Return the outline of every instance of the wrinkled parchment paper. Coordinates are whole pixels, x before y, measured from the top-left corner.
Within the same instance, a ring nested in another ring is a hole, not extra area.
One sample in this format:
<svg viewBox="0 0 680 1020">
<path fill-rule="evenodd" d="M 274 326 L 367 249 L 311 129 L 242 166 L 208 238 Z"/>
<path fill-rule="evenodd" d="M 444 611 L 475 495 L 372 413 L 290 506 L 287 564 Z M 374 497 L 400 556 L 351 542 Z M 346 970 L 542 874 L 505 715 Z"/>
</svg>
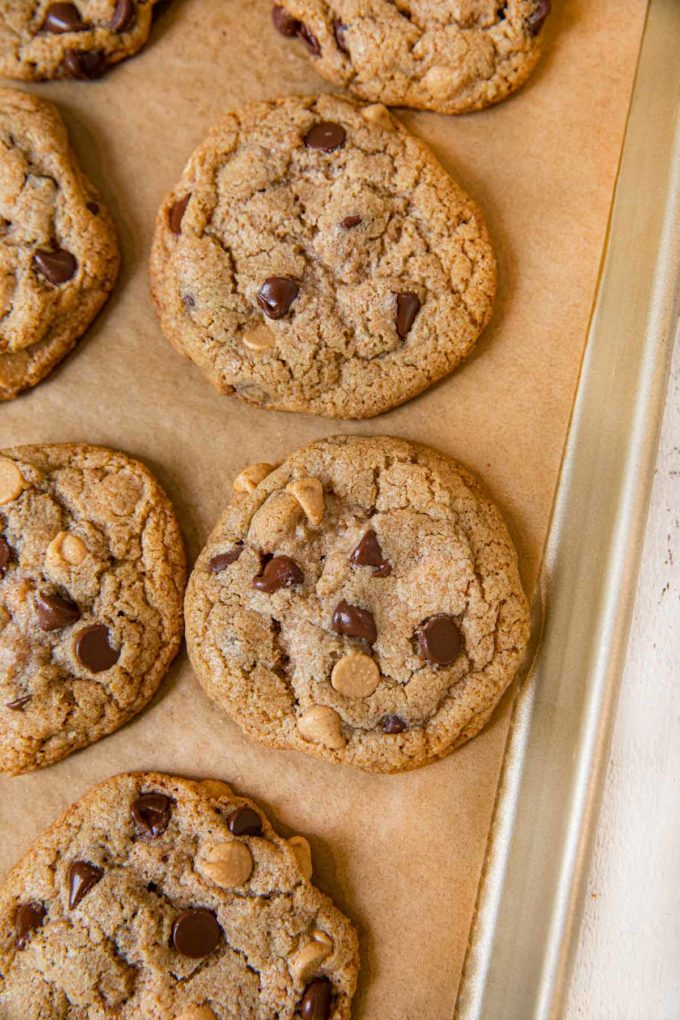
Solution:
<svg viewBox="0 0 680 1020">
<path fill-rule="evenodd" d="M 300 43 L 283 40 L 270 28 L 268 0 L 175 0 L 159 21 L 146 50 L 99 82 L 34 85 L 34 91 L 58 103 L 80 158 L 115 214 L 123 249 L 122 275 L 110 303 L 75 353 L 36 391 L 0 408 L 0 446 L 43 441 L 83 440 L 110 445 L 141 458 L 155 471 L 175 502 L 193 559 L 229 496 L 231 478 L 247 461 L 274 461 L 304 442 L 336 432 L 387 433 L 417 439 L 460 459 L 480 475 L 503 508 L 521 552 L 523 577 L 530 592 L 537 576 L 593 299 L 645 13 L 645 0 L 557 0 L 545 31 L 544 60 L 520 94 L 490 111 L 457 118 L 404 111 L 406 125 L 429 142 L 444 164 L 483 206 L 498 251 L 500 280 L 496 315 L 471 360 L 454 375 L 402 408 L 369 422 L 348 424 L 257 410 L 215 393 L 192 364 L 181 359 L 163 339 L 149 301 L 146 266 L 155 211 L 192 150 L 221 111 L 248 100 L 329 89 L 308 64 Z M 453 1013 L 509 719 L 509 697 L 485 732 L 446 761 L 403 776 L 376 776 L 257 746 L 207 701 L 182 654 L 150 707 L 121 731 L 48 770 L 0 782 L 0 872 L 6 871 L 44 826 L 91 784 L 121 770 L 151 768 L 199 777 L 218 776 L 259 800 L 282 831 L 307 833 L 313 846 L 316 880 L 357 923 L 362 937 L 362 968 L 354 1015 L 369 1020 L 445 1020 Z"/>
</svg>

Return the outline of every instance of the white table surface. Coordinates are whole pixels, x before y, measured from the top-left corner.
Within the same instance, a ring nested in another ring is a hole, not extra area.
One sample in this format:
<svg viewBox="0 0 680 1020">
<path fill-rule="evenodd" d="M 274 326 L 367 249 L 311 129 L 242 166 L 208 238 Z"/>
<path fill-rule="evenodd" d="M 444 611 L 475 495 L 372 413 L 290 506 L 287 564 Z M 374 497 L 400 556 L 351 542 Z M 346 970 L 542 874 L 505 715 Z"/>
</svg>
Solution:
<svg viewBox="0 0 680 1020">
<path fill-rule="evenodd" d="M 680 1020 L 680 337 L 676 344 L 628 653 L 623 679 L 580 939 L 565 1020 Z"/>
</svg>

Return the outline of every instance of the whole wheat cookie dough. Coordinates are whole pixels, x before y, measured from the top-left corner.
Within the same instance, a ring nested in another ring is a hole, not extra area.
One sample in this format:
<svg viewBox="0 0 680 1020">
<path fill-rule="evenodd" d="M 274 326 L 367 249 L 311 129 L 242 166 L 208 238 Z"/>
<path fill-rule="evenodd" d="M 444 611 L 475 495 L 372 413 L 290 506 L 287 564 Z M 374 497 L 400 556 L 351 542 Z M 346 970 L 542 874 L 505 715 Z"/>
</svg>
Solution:
<svg viewBox="0 0 680 1020">
<path fill-rule="evenodd" d="M 116 730 L 145 706 L 159 685 L 179 647 L 183 628 L 182 603 L 186 573 L 183 541 L 171 503 L 147 468 L 120 452 L 84 444 L 57 444 L 0 450 L 0 771 L 16 774 L 48 765 Z"/>
<path fill-rule="evenodd" d="M 227 1020 L 349 1020 L 358 966 L 357 937 L 349 921 L 309 880 L 309 846 L 303 837 L 280 838 L 260 809 L 217 780 L 198 782 L 152 773 L 119 774 L 89 791 L 41 836 L 0 886 L 0 1014 L 4 1020 Z"/>
<path fill-rule="evenodd" d="M 236 477 L 234 498 L 213 531 L 190 576 L 185 605 L 188 650 L 202 686 L 250 736 L 277 748 L 294 749 L 371 771 L 390 772 L 412 769 L 444 756 L 482 729 L 522 661 L 529 634 L 528 607 L 519 576 L 516 552 L 500 515 L 469 473 L 454 462 L 426 447 L 388 437 L 358 438 L 343 436 L 314 442 L 291 455 L 279 468 L 260 463 Z"/>
<path fill-rule="evenodd" d="M 48 0 L 0 0 L 0 76 L 12 79 L 37 81 L 48 79 L 92 80 L 101 76 L 108 67 L 134 54 L 144 46 L 151 29 L 154 4 L 159 0 L 76 0 L 72 2 L 52 2 Z"/>
<path fill-rule="evenodd" d="M 189 160 L 181 179 L 160 208 L 151 258 L 151 290 L 165 335 L 179 351 L 194 360 L 219 390 L 263 407 L 347 418 L 369 418 L 409 399 L 452 370 L 467 356 L 491 315 L 495 289 L 495 261 L 485 224 L 477 207 L 428 150 L 380 105 L 364 107 L 349 99 L 327 94 L 253 103 L 222 118 Z"/>
<path fill-rule="evenodd" d="M 324 77 L 369 101 L 456 114 L 481 109 L 506 98 L 526 81 L 540 57 L 540 32 L 552 6 L 548 0 L 365 0 L 283 0 L 272 7 L 273 26 L 285 37 L 300 37 L 313 64 Z"/>
<path fill-rule="evenodd" d="M 0 88 L 0 400 L 8 400 L 41 381 L 61 361 L 92 322 L 113 288 L 119 265 L 119 251 L 112 221 L 95 188 L 81 170 L 69 144 L 66 129 L 54 105 L 15 89 Z"/>
</svg>

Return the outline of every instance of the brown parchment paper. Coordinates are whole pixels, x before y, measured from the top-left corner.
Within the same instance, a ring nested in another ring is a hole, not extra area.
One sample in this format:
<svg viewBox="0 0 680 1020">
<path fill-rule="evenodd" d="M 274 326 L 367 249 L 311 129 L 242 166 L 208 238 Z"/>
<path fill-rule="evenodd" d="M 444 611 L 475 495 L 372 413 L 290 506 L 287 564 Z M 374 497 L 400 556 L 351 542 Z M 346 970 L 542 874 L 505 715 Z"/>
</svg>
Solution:
<svg viewBox="0 0 680 1020">
<path fill-rule="evenodd" d="M 178 509 L 191 557 L 195 557 L 229 495 L 231 478 L 247 461 L 276 460 L 307 440 L 341 431 L 395 434 L 428 443 L 472 467 L 504 509 L 521 553 L 524 582 L 531 593 L 537 575 L 590 314 L 645 13 L 646 0 L 557 0 L 545 31 L 544 60 L 520 94 L 490 111 L 456 118 L 404 111 L 406 125 L 430 143 L 442 161 L 483 206 L 498 251 L 500 276 L 497 311 L 473 358 L 457 373 L 406 406 L 369 422 L 348 424 L 257 410 L 216 394 L 191 363 L 181 360 L 163 339 L 149 301 L 146 266 L 155 210 L 210 124 L 223 110 L 251 99 L 330 89 L 312 70 L 298 43 L 287 42 L 270 30 L 269 0 L 175 0 L 159 21 L 147 49 L 99 82 L 33 85 L 34 92 L 57 101 L 85 169 L 101 189 L 117 220 L 124 256 L 121 279 L 108 306 L 75 353 L 36 391 L 0 408 L 0 446 L 43 441 L 85 440 L 117 447 L 143 459 L 156 472 Z M 156 769 L 194 776 L 219 776 L 258 799 L 285 833 L 305 832 L 313 845 L 316 880 L 356 922 L 361 934 L 362 968 L 354 1016 L 374 1020 L 445 1020 L 453 1013 L 509 719 L 509 698 L 484 733 L 447 760 L 404 776 L 374 777 L 298 755 L 267 750 L 248 740 L 203 694 L 182 653 L 150 707 L 120 732 L 46 770 L 0 782 L 0 872 L 7 870 L 42 828 L 93 783 L 123 769 Z"/>
</svg>

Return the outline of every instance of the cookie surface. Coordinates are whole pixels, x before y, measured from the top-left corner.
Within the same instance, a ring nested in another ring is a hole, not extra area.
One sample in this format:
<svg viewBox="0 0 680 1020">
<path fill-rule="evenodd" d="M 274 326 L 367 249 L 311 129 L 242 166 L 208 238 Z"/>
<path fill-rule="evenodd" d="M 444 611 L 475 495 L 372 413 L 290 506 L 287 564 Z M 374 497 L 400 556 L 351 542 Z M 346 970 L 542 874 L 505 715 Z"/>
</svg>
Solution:
<svg viewBox="0 0 680 1020">
<path fill-rule="evenodd" d="M 455 463 L 425 447 L 397 439 L 337 437 L 303 447 L 276 469 L 266 464 L 251 466 L 235 480 L 235 497 L 216 526 L 191 575 L 185 604 L 188 650 L 202 686 L 249 735 L 274 747 L 295 749 L 372 771 L 389 772 L 416 768 L 442 756 L 480 731 L 523 660 L 529 629 L 527 604 L 519 577 L 516 554 L 499 513 L 468 474 Z"/>
<path fill-rule="evenodd" d="M 402 403 L 454 369 L 469 352 L 490 317 L 495 291 L 495 262 L 486 228 L 478 208 L 437 162 L 431 152 L 381 106 L 365 107 L 335 95 L 254 103 L 223 118 L 191 158 L 180 181 L 159 211 L 151 260 L 152 292 L 165 334 L 177 349 L 195 361 L 218 389 L 264 407 L 349 418 L 369 417 Z"/>
<path fill-rule="evenodd" d="M 182 601 L 186 570 L 182 538 L 170 501 L 143 465 L 118 452 L 81 443 L 20 447 L 0 452 L 0 770 L 16 774 L 50 764 L 110 733 L 142 709 L 154 693 L 178 649 L 182 635 Z"/>
<path fill-rule="evenodd" d="M 348 1020 L 358 967 L 357 938 L 348 920 L 308 881 L 309 873 L 300 863 L 293 842 L 280 838 L 259 809 L 218 781 L 194 782 L 154 773 L 120 774 L 94 788 L 48 829 L 7 877 L 0 891 L 0 1014 L 4 1020 L 61 1020 L 67 1016 L 99 1020 L 260 1020 L 304 1018 L 315 1020 Z"/>
<path fill-rule="evenodd" d="M 76 80 L 90 80 L 100 77 L 109 66 L 134 54 L 145 44 L 150 32 L 155 0 L 76 0 L 72 2 L 46 2 L 42 0 L 0 0 L 0 76 L 17 80 L 71 79 Z"/>
<path fill-rule="evenodd" d="M 482 109 L 507 97 L 527 80 L 540 55 L 539 35 L 551 7 L 548 0 L 357 0 L 283 0 L 272 7 L 273 26 L 286 38 L 300 37 L 316 70 L 331 81 L 370 101 L 455 114 Z"/>
<path fill-rule="evenodd" d="M 66 130 L 55 107 L 31 95 L 12 89 L 0 89 L 0 401 L 14 398 L 19 392 L 40 382 L 75 345 L 108 297 L 116 278 L 119 261 L 118 247 L 112 221 L 93 185 L 83 174 L 69 145 Z"/>
</svg>

